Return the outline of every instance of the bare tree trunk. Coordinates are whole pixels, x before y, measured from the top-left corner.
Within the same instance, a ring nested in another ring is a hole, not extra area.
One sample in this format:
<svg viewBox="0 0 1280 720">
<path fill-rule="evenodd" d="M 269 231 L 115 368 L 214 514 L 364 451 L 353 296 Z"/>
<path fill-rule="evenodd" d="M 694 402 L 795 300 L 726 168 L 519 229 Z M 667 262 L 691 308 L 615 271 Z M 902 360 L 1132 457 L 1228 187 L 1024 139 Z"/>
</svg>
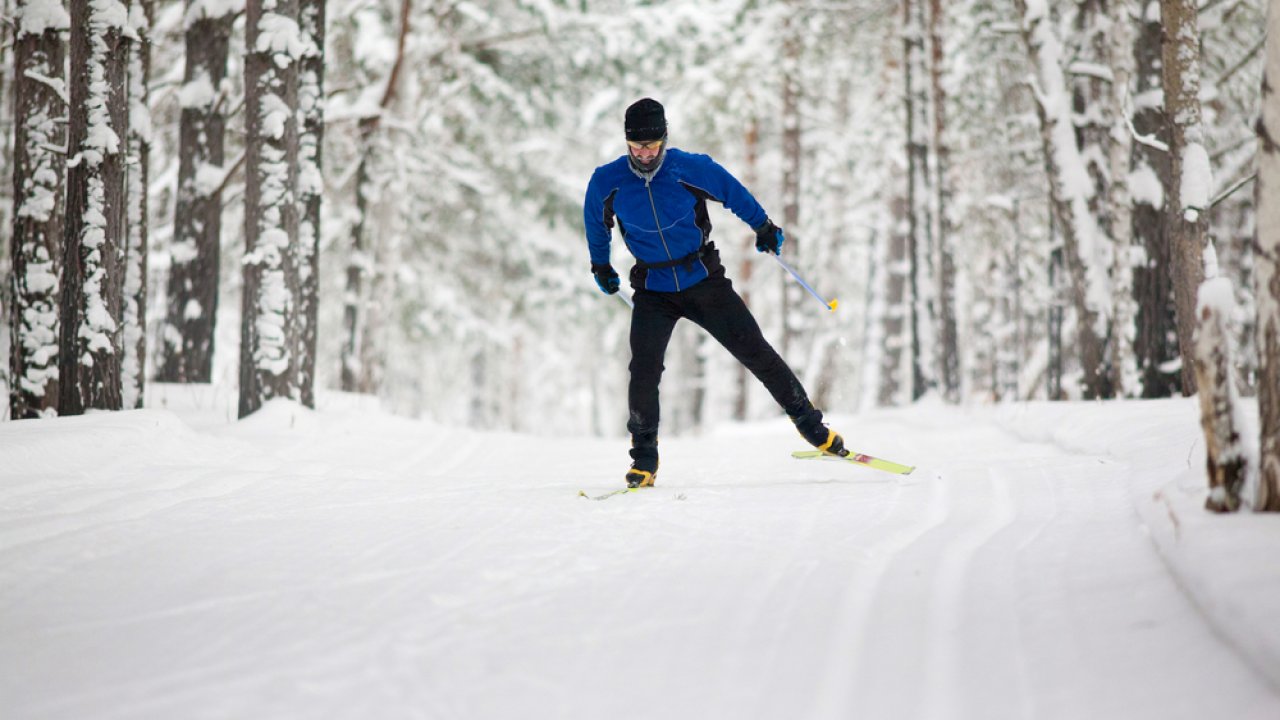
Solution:
<svg viewBox="0 0 1280 720">
<path fill-rule="evenodd" d="M 72 0 L 70 7 L 70 90 L 69 159 L 59 354 L 60 415 L 82 414 L 86 408 L 117 410 L 121 408 L 122 253 L 125 243 L 125 143 L 128 133 L 126 72 L 130 43 L 125 37 L 126 8 L 117 0 Z"/>
<path fill-rule="evenodd" d="M 29 16 L 26 11 L 33 0 L 28 0 L 19 8 L 16 20 L 14 165 L 13 172 L 15 210 L 10 255 L 10 350 L 9 407 L 12 420 L 57 414 L 58 399 L 59 290 L 63 236 L 63 205 L 66 131 L 61 121 L 67 110 L 64 77 L 65 43 L 60 35 L 69 25 L 69 15 L 40 13 Z"/>
<path fill-rule="evenodd" d="M 1259 140 L 1258 171 L 1255 193 L 1257 212 L 1257 243 L 1254 274 L 1257 324 L 1257 342 L 1260 358 L 1258 403 L 1260 416 L 1260 481 L 1255 507 L 1259 510 L 1280 512 L 1280 94 L 1276 91 L 1280 78 L 1280 7 L 1273 1 L 1268 9 L 1264 75 L 1262 85 L 1261 113 L 1257 126 Z"/>
<path fill-rule="evenodd" d="M 1173 281 L 1184 394 L 1191 395 L 1197 391 L 1194 371 L 1195 353 L 1196 299 L 1198 290 L 1205 277 L 1203 256 L 1207 242 L 1208 189 L 1211 183 L 1208 154 L 1203 144 L 1199 95 L 1200 79 L 1198 14 L 1196 0 L 1161 0 L 1161 15 L 1164 28 L 1163 61 L 1163 83 L 1166 111 L 1170 120 L 1169 154 L 1171 167 L 1166 214 L 1174 275 Z"/>
<path fill-rule="evenodd" d="M 286 49 L 272 48 L 270 29 L 292 21 L 297 13 L 296 0 L 251 0 L 247 3 L 245 71 L 247 140 L 246 153 L 244 290 L 241 340 L 239 416 L 244 417 L 258 410 L 267 400 L 278 398 L 299 399 L 297 354 L 298 270 L 297 265 L 298 207 L 294 192 L 297 185 L 298 153 L 298 57 Z"/>
<path fill-rule="evenodd" d="M 952 403 L 959 403 L 961 390 L 955 290 L 956 272 L 952 236 L 953 230 L 949 214 L 952 192 L 950 173 L 950 150 L 947 138 L 946 102 L 947 98 L 943 84 L 945 57 L 943 23 L 946 4 L 945 0 L 930 0 L 929 23 L 931 104 L 933 111 L 932 145 L 936 169 L 933 190 L 936 199 L 933 211 L 938 260 L 937 294 L 939 378 L 944 399 Z"/>
<path fill-rule="evenodd" d="M 211 382 L 212 374 L 220 271 L 221 189 L 224 173 L 225 100 L 219 90 L 225 78 L 234 13 L 217 16 L 204 15 L 211 6 L 201 3 L 199 13 L 193 14 L 193 0 L 188 0 L 184 85 L 179 95 L 182 106 L 179 136 L 179 166 L 170 267 L 168 276 L 165 329 L 161 336 L 163 349 L 156 380 L 178 383 Z"/>
<path fill-rule="evenodd" d="M 127 173 L 127 244 L 124 260 L 122 386 L 122 403 L 125 408 L 142 408 L 144 403 L 146 352 L 147 263 L 149 230 L 148 221 L 148 201 L 151 122 L 149 103 L 149 89 L 151 65 L 151 27 L 155 0 L 133 0 L 131 23 L 138 37 L 131 45 L 128 73 L 130 115 Z"/>
<path fill-rule="evenodd" d="M 1106 396 L 1101 308 L 1103 282 L 1098 277 L 1105 275 L 1107 268 L 1100 268 L 1083 251 L 1096 252 L 1105 239 L 1090 208 L 1090 187 L 1083 159 L 1077 144 L 1062 66 L 1062 48 L 1052 29 L 1047 4 L 1039 4 L 1031 11 L 1024 0 L 1015 0 L 1022 22 L 1022 34 L 1034 68 L 1042 139 L 1054 215 L 1062 236 L 1062 261 L 1069 280 L 1070 298 L 1077 315 L 1077 340 L 1084 383 L 1083 391 L 1086 399 Z"/>
<path fill-rule="evenodd" d="M 300 286 L 299 329 L 299 380 L 302 403 L 309 407 L 315 407 L 315 381 L 317 354 L 317 326 L 318 320 L 322 193 L 323 189 L 322 154 L 324 131 L 324 84 L 325 0 L 301 0 L 299 15 L 301 32 L 306 36 L 308 49 L 301 61 L 299 72 L 299 104 L 302 115 L 299 136 L 299 198 L 300 204 L 298 269 Z"/>
<path fill-rule="evenodd" d="M 1232 284 L 1223 277 L 1202 284 L 1199 294 L 1196 351 L 1194 370 L 1200 392 L 1201 423 L 1205 438 L 1210 494 L 1206 501 L 1206 508 L 1218 512 L 1233 512 L 1240 508 L 1242 489 L 1248 469 L 1248 459 L 1242 449 L 1240 431 L 1235 418 L 1238 402 L 1229 336 L 1226 326 L 1227 316 L 1234 307 Z"/>
<path fill-rule="evenodd" d="M 1148 18 L 1145 14 L 1135 46 L 1136 84 L 1134 130 L 1143 140 L 1133 144 L 1133 177 L 1138 181 L 1130 187 L 1133 198 L 1132 222 L 1135 250 L 1144 253 L 1147 262 L 1134 268 L 1134 290 L 1138 305 L 1136 345 L 1137 361 L 1141 372 L 1142 398 L 1168 397 L 1181 391 L 1181 374 L 1167 370 L 1170 361 L 1178 357 L 1172 283 L 1171 255 L 1166 238 L 1164 188 L 1169 186 L 1170 163 L 1167 150 L 1168 134 L 1161 93 L 1161 26 L 1158 18 Z"/>
</svg>

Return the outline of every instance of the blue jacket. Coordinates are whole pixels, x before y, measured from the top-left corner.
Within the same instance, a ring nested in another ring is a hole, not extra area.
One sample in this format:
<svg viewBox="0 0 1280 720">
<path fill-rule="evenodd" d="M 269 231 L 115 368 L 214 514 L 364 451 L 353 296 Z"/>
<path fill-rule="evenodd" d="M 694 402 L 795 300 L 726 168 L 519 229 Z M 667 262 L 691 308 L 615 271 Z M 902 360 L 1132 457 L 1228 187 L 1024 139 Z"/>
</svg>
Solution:
<svg viewBox="0 0 1280 720">
<path fill-rule="evenodd" d="M 616 220 L 626 246 L 639 262 L 631 272 L 631 282 L 634 288 L 663 292 L 684 290 L 707 278 L 719 264 L 712 245 L 705 250 L 712 227 L 705 207 L 707 199 L 721 203 L 752 228 L 762 226 L 768 218 L 764 209 L 737 179 L 708 156 L 668 148 L 657 172 L 647 181 L 634 171 L 626 155 L 596 169 L 589 183 L 584 204 L 584 223 L 592 264 L 610 263 L 611 230 Z"/>
</svg>

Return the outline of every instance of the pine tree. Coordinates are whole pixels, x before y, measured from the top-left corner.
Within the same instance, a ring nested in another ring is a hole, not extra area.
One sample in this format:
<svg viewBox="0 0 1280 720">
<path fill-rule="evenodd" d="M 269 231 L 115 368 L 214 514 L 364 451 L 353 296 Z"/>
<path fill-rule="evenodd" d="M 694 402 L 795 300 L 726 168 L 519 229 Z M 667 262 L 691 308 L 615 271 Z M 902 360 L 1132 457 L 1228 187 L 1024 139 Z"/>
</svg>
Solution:
<svg viewBox="0 0 1280 720">
<path fill-rule="evenodd" d="M 128 63 L 128 87 L 130 124 L 127 138 L 126 243 L 124 258 L 122 304 L 123 325 L 122 334 L 122 404 L 124 408 L 143 408 L 146 370 L 147 284 L 149 233 L 149 171 L 151 140 L 150 100 L 149 93 L 151 66 L 151 32 L 154 0 L 133 0 L 130 10 L 130 24 L 137 39 L 130 44 L 130 55 Z"/>
<path fill-rule="evenodd" d="M 125 246 L 126 211 L 125 168 L 128 117 L 126 80 L 129 51 L 127 6 L 117 0 L 72 0 L 70 7 L 70 107 L 68 172 L 59 359 L 60 389 L 59 414 L 82 414 L 86 408 L 118 410 L 121 406 L 122 253 Z"/>
<path fill-rule="evenodd" d="M 221 90 L 226 76 L 230 37 L 237 10 L 234 5 L 203 0 L 187 0 L 185 18 L 185 67 L 180 99 L 179 163 L 173 238 L 170 245 L 170 265 L 167 284 L 167 301 L 160 364 L 156 374 L 159 381 L 180 383 L 211 382 L 219 284 L 222 199 L 221 188 L 225 172 L 224 137 L 226 99 Z"/>
<path fill-rule="evenodd" d="M 245 73 L 246 157 L 244 282 L 241 339 L 239 416 L 244 417 L 258 410 L 266 401 L 276 398 L 299 399 L 298 370 L 298 206 L 295 195 L 298 167 L 298 61 L 307 51 L 297 25 L 297 0 L 250 0 L 247 4 Z"/>
<path fill-rule="evenodd" d="M 299 380 L 301 401 L 309 407 L 315 407 L 315 391 L 320 293 L 321 210 L 323 189 L 322 156 L 324 129 L 325 0 L 300 0 L 299 25 L 307 47 L 299 65 L 298 103 L 301 114 L 299 120 L 299 237 L 298 246 L 299 300 Z"/>
<path fill-rule="evenodd" d="M 68 108 L 63 71 L 66 44 L 61 34 L 69 28 L 69 18 L 60 0 L 26 0 L 19 7 L 16 19 L 15 80 L 15 140 L 13 173 L 15 210 L 10 255 L 10 375 L 9 408 L 12 419 L 30 418 L 56 413 L 58 401 L 58 299 L 63 238 L 62 211 L 64 187 L 65 157 L 60 151 L 66 136 L 62 121 Z"/>
</svg>

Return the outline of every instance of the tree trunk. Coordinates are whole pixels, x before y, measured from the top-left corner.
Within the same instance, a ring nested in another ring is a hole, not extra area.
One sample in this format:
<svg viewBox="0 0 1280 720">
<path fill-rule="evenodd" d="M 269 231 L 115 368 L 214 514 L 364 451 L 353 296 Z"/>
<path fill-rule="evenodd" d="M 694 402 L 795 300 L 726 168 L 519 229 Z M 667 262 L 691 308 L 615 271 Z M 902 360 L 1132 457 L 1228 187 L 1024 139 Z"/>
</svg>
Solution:
<svg viewBox="0 0 1280 720">
<path fill-rule="evenodd" d="M 345 337 L 341 352 L 340 387 L 344 392 L 369 393 L 376 391 L 366 359 L 368 334 L 367 330 L 369 307 L 367 280 L 373 271 L 373 255 L 369 247 L 368 230 L 370 207 L 370 196 L 373 192 L 370 166 L 373 162 L 373 146 L 376 123 L 368 118 L 359 123 L 359 157 L 355 180 L 356 208 L 356 220 L 351 233 L 351 249 L 346 270 L 346 278 L 343 323 Z"/>
<path fill-rule="evenodd" d="M 1106 240 L 1090 208 L 1092 184 L 1076 141 L 1069 98 L 1062 69 L 1062 46 L 1052 30 L 1047 3 L 1029 10 L 1025 0 L 1015 0 L 1022 23 L 1022 33 L 1035 73 L 1038 112 L 1052 207 L 1057 226 L 1062 236 L 1062 262 L 1067 275 L 1070 299 L 1077 316 L 1077 342 L 1084 382 L 1083 393 L 1086 398 L 1100 398 L 1106 395 L 1103 351 L 1102 312 L 1104 300 L 1108 299 L 1105 288 L 1107 267 L 1096 260 Z"/>
<path fill-rule="evenodd" d="M 1170 362 L 1178 357 L 1176 322 L 1173 300 L 1171 257 L 1165 230 L 1165 189 L 1169 186 L 1170 163 L 1167 150 L 1168 130 L 1162 102 L 1161 53 L 1162 28 L 1159 20 L 1145 14 L 1134 49 L 1136 72 L 1134 129 L 1142 141 L 1133 143 L 1131 195 L 1133 199 L 1132 220 L 1134 252 L 1145 254 L 1145 262 L 1135 266 L 1133 279 L 1137 310 L 1136 352 L 1144 398 L 1169 397 L 1181 391 L 1181 373 L 1168 370 Z"/>
<path fill-rule="evenodd" d="M 246 146 L 245 247 L 239 416 L 244 418 L 273 398 L 299 399 L 297 354 L 298 344 L 298 205 L 293 191 L 297 186 L 298 158 L 298 54 L 298 48 L 273 48 L 273 33 L 297 17 L 297 0 L 250 0 L 247 4 L 245 77 L 247 141 Z"/>
<path fill-rule="evenodd" d="M 933 110 L 932 146 L 936 169 L 933 188 L 935 198 L 933 212 L 938 260 L 937 294 L 939 378 L 944 399 L 951 403 L 959 403 L 961 390 L 955 289 L 956 273 L 951 223 L 949 215 L 952 192 L 950 169 L 950 150 L 947 138 L 946 104 L 947 99 L 943 83 L 945 56 L 943 25 L 945 6 L 944 0 L 930 0 L 929 21 L 931 106 Z"/>
<path fill-rule="evenodd" d="M 1132 208 L 1133 203 L 1128 181 L 1133 161 L 1133 145 L 1126 108 L 1130 101 L 1134 64 L 1133 56 L 1135 36 L 1129 1 L 1110 0 L 1109 14 L 1110 36 L 1105 48 L 1112 74 L 1109 98 L 1107 152 L 1108 178 L 1106 202 L 1109 234 L 1114 245 L 1114 260 L 1112 268 L 1112 323 L 1110 336 L 1111 390 L 1115 397 L 1137 397 L 1141 390 L 1135 348 L 1137 333 L 1137 307 L 1133 292 L 1133 269 L 1142 256 L 1133 243 Z"/>
<path fill-rule="evenodd" d="M 179 170 L 167 294 L 165 330 L 162 334 L 163 349 L 157 380 L 176 383 L 211 382 L 212 375 L 220 270 L 221 188 L 224 171 L 225 100 L 219 91 L 227 73 L 228 47 L 235 14 L 208 17 L 209 5 L 200 3 L 200 14 L 192 15 L 192 0 L 188 0 L 188 22 L 185 34 L 186 54 L 183 88 L 179 95 L 182 106 L 179 136 Z"/>
<path fill-rule="evenodd" d="M 885 292 L 883 300 L 883 346 L 879 388 L 877 400 L 880 406 L 890 406 L 902 403 L 904 392 L 910 389 L 906 375 L 911 359 L 903 354 L 908 350 L 907 319 L 912 311 L 908 294 L 908 281 L 911 263 L 909 257 L 911 242 L 905 230 L 908 226 L 908 201 L 904 195 L 897 194 L 890 200 L 891 228 L 888 238 L 888 255 L 884 273 Z"/>
<path fill-rule="evenodd" d="M 1203 256 L 1207 242 L 1208 191 L 1211 186 L 1209 158 L 1203 143 L 1199 94 L 1200 87 L 1199 36 L 1196 0 L 1161 0 L 1161 14 L 1164 31 L 1162 60 L 1165 106 L 1170 122 L 1169 156 L 1171 161 L 1166 218 L 1172 255 L 1173 281 L 1184 394 L 1193 395 L 1197 389 L 1194 371 L 1195 355 L 1196 299 L 1199 288 L 1205 277 Z"/>
<path fill-rule="evenodd" d="M 931 370 L 934 363 L 933 306 L 926 290 L 931 287 L 932 269 L 932 238 L 931 195 L 929 187 L 928 104 L 929 98 L 924 50 L 924 0 L 904 0 L 904 93 L 906 122 L 908 233 L 910 271 L 908 301 L 912 308 L 910 323 L 912 369 L 911 400 L 921 398 L 936 382 Z"/>
<path fill-rule="evenodd" d="M 1268 10 L 1264 76 L 1262 84 L 1261 114 L 1257 126 L 1259 140 L 1258 171 L 1255 193 L 1257 212 L 1257 244 L 1254 269 L 1257 343 L 1260 359 L 1258 400 L 1260 417 L 1260 481 L 1255 509 L 1275 512 L 1280 511 L 1280 94 L 1276 91 L 1280 78 L 1280 7 L 1273 1 Z"/>
<path fill-rule="evenodd" d="M 299 377 L 301 400 L 308 407 L 315 407 L 315 385 L 319 291 L 319 267 L 323 181 L 322 170 L 322 154 L 324 131 L 324 82 L 325 0 L 301 0 L 299 15 L 301 32 L 306 36 L 307 51 L 300 63 L 298 99 L 302 115 L 299 133 L 299 252 L 298 265 L 300 289 L 299 324 Z"/>
<path fill-rule="evenodd" d="M 60 415 L 82 414 L 86 408 L 117 410 L 121 408 L 122 255 L 125 244 L 125 143 L 128 133 L 126 72 L 130 45 L 124 34 L 127 9 L 117 0 L 72 0 L 70 7 L 70 86 L 69 159 L 59 354 Z"/>
<path fill-rule="evenodd" d="M 1198 383 L 1202 426 L 1206 444 L 1206 461 L 1211 491 L 1205 507 L 1216 512 L 1235 512 L 1241 505 L 1241 491 L 1248 469 L 1247 457 L 1241 446 L 1240 430 L 1235 421 L 1238 402 L 1227 322 L 1235 307 L 1231 283 L 1223 277 L 1203 283 L 1199 293 L 1194 372 Z"/>
<path fill-rule="evenodd" d="M 16 21 L 15 82 L 14 199 L 15 207 L 10 255 L 10 418 L 19 419 L 55 415 L 58 403 L 58 302 L 63 236 L 63 206 L 65 155 L 57 149 L 66 145 L 66 130 L 60 121 L 66 111 L 64 74 L 65 44 L 59 33 L 69 28 L 69 16 L 64 12 L 27 14 L 28 7 L 34 4 L 44 10 L 48 5 L 27 0 L 19 9 Z"/>
<path fill-rule="evenodd" d="M 125 408 L 143 408 L 146 362 L 147 257 L 149 232 L 148 219 L 148 201 L 151 130 L 149 91 L 151 64 L 151 46 L 150 31 L 153 14 L 154 0 L 133 0 L 130 21 L 138 37 L 131 45 L 128 73 L 130 114 L 127 173 L 127 243 L 124 260 L 122 385 L 122 403 Z"/>
</svg>

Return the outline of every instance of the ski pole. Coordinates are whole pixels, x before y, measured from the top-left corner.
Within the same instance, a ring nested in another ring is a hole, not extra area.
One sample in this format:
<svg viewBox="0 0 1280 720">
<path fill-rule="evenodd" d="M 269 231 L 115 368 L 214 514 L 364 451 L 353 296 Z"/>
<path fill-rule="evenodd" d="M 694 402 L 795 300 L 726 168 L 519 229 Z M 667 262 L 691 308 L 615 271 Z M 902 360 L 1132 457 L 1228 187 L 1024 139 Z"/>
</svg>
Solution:
<svg viewBox="0 0 1280 720">
<path fill-rule="evenodd" d="M 614 295 L 626 304 L 629 308 L 634 309 L 634 304 L 632 299 L 628 295 L 623 292 L 619 291 Z"/>
<path fill-rule="evenodd" d="M 838 303 L 838 299 L 827 301 L 808 284 L 794 269 L 781 259 L 780 255 L 774 254 L 773 256 L 778 263 L 806 290 L 814 297 L 825 305 L 832 313 L 836 310 Z"/>
</svg>

